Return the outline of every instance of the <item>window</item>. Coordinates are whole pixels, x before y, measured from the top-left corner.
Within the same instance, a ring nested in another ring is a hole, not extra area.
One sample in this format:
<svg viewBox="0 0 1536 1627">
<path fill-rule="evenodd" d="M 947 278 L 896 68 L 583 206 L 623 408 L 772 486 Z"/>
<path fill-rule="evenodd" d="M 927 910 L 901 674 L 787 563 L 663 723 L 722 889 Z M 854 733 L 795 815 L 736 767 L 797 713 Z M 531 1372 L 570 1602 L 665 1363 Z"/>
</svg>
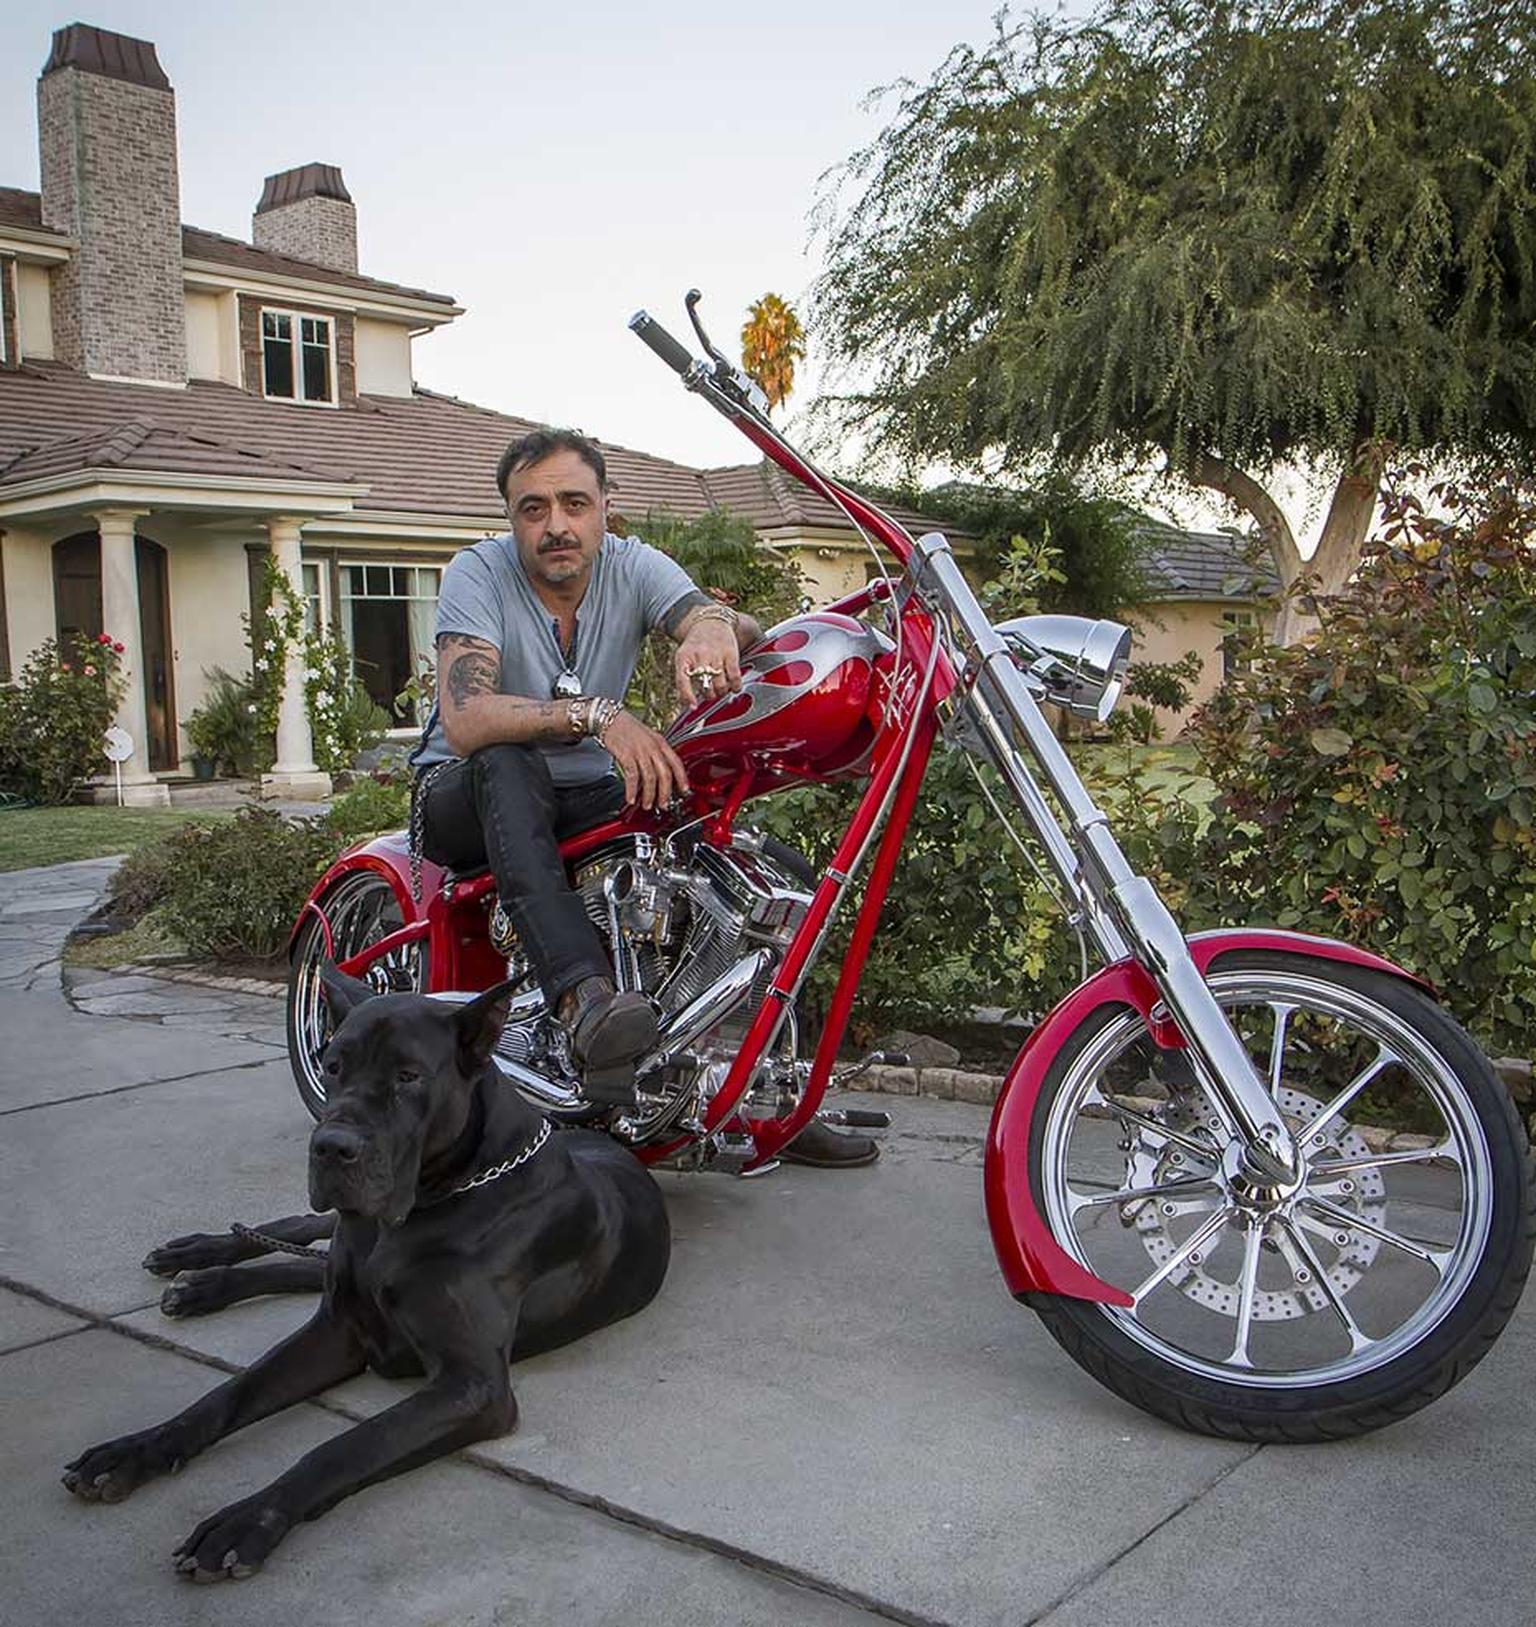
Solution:
<svg viewBox="0 0 1536 1627">
<path fill-rule="evenodd" d="M 334 405 L 334 326 L 331 319 L 288 311 L 262 310 L 261 320 L 264 393 L 268 398 Z"/>
<path fill-rule="evenodd" d="M 1257 616 L 1252 611 L 1229 609 L 1222 613 L 1221 622 L 1223 633 L 1220 646 L 1224 681 L 1250 665 L 1244 648 L 1258 629 Z"/>
<path fill-rule="evenodd" d="M 411 700 L 397 707 L 396 699 L 414 680 L 419 683 L 433 667 L 433 637 L 441 572 L 439 568 L 366 562 L 344 564 L 341 569 L 340 620 L 352 657 L 354 674 L 375 702 L 407 725 L 423 722 L 430 698 L 419 708 Z M 430 679 L 421 685 L 422 693 L 430 697 Z"/>
<path fill-rule="evenodd" d="M 302 566 L 305 633 L 315 635 L 322 631 L 323 625 L 320 566 L 316 563 L 304 562 Z"/>
</svg>

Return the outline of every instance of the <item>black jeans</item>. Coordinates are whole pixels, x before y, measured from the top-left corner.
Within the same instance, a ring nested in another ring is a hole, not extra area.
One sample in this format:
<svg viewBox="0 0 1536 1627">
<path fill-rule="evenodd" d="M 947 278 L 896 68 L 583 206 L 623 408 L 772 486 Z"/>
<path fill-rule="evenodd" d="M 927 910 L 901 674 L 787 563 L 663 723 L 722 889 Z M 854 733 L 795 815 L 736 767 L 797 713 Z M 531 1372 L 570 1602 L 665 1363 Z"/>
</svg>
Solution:
<svg viewBox="0 0 1536 1627">
<path fill-rule="evenodd" d="M 422 813 L 422 852 L 431 861 L 460 870 L 488 864 L 496 880 L 500 900 L 532 962 L 550 1007 L 587 976 L 612 976 L 612 966 L 579 898 L 570 890 L 558 847 L 559 839 L 616 814 L 623 805 L 623 785 L 615 775 L 576 786 L 555 786 L 542 753 L 534 746 L 497 743 L 443 768 L 426 790 Z"/>
</svg>

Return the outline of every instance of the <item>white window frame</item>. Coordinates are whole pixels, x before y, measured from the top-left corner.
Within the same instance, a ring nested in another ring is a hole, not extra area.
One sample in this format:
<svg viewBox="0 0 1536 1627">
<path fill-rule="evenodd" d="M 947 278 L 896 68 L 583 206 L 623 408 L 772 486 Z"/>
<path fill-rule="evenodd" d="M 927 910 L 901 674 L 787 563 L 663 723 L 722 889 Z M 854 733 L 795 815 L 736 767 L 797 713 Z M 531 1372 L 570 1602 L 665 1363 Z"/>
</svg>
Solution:
<svg viewBox="0 0 1536 1627">
<path fill-rule="evenodd" d="M 258 338 L 260 343 L 263 395 L 265 399 L 296 405 L 336 408 L 339 404 L 339 379 L 336 355 L 337 317 L 322 311 L 261 305 L 258 320 Z M 272 394 L 267 388 L 265 318 L 269 315 L 287 317 L 293 325 L 289 343 L 293 362 L 295 394 L 290 396 Z M 325 399 L 309 398 L 301 394 L 303 382 L 302 354 L 303 350 L 302 325 L 303 320 L 322 321 L 327 324 L 328 336 L 330 397 Z"/>
<path fill-rule="evenodd" d="M 357 602 L 381 602 L 408 603 L 430 599 L 434 606 L 440 597 L 442 581 L 447 562 L 377 558 L 346 558 L 337 561 L 337 601 L 334 607 L 334 615 L 348 649 L 350 675 L 356 680 L 356 664 L 352 641 L 350 605 Z M 365 583 L 363 593 L 353 594 L 348 585 L 347 571 L 353 567 L 365 570 L 370 567 L 434 572 L 437 579 L 437 593 L 431 596 L 419 593 L 403 595 L 369 593 Z M 397 725 L 387 731 L 388 738 L 399 740 L 416 739 L 421 734 L 421 721 L 415 724 Z M 435 645 L 430 651 L 435 669 Z"/>
</svg>

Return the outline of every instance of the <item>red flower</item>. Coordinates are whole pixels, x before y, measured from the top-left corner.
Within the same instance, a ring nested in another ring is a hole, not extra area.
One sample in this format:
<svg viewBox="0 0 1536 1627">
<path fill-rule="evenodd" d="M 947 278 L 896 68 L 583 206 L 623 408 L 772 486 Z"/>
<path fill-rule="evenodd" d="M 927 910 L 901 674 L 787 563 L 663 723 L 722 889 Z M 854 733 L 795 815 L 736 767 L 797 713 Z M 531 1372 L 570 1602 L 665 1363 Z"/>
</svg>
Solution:
<svg viewBox="0 0 1536 1627">
<path fill-rule="evenodd" d="M 112 647 L 115 653 L 120 654 L 125 653 L 125 645 L 121 642 L 113 642 Z"/>
<path fill-rule="evenodd" d="M 110 635 L 105 632 L 101 632 L 97 637 L 96 642 L 103 645 L 112 643 Z"/>
</svg>

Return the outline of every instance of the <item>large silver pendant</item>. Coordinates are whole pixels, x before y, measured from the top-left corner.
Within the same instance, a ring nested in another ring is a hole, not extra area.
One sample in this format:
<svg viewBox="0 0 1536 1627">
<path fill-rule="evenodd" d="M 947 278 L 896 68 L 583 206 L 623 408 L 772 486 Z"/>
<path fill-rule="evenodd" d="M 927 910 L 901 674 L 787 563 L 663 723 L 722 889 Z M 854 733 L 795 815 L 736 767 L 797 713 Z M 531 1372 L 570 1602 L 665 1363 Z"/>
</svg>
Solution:
<svg viewBox="0 0 1536 1627">
<path fill-rule="evenodd" d="M 552 696 L 556 699 L 574 699 L 584 694 L 582 682 L 577 673 L 567 667 L 559 673 L 552 686 Z"/>
</svg>

